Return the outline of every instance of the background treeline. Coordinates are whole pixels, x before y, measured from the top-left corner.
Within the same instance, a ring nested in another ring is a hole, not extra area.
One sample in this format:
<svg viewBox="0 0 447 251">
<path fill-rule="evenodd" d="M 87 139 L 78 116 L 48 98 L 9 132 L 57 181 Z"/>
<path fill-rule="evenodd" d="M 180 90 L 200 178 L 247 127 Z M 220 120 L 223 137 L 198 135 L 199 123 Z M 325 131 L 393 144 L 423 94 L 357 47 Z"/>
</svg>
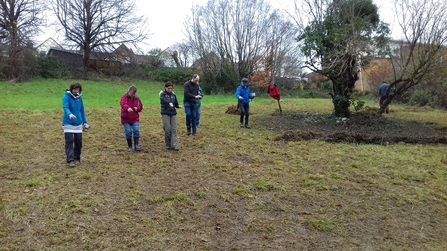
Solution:
<svg viewBox="0 0 447 251">
<path fill-rule="evenodd" d="M 153 68 L 147 65 L 131 65 L 126 67 L 120 72 L 107 71 L 102 73 L 90 72 L 88 75 L 90 79 L 95 79 L 118 78 L 124 81 L 135 79 L 164 82 L 171 81 L 177 85 L 181 85 L 190 78 L 192 74 L 196 73 L 194 69 L 185 67 L 175 67 Z M 435 108 L 447 109 L 447 69 L 431 75 L 420 85 L 416 86 L 403 95 L 396 98 L 394 102 L 417 106 L 427 106 Z M 282 78 L 278 78 L 276 82 L 280 88 L 283 97 L 314 98 L 330 98 L 329 93 L 332 89 L 332 85 L 329 80 L 312 83 L 294 79 Z M 77 78 L 76 72 L 70 72 L 56 57 L 38 56 L 29 61 L 34 64 L 27 72 L 26 78 Z M 201 84 L 208 94 L 228 94 L 233 92 L 235 87 L 239 82 L 236 72 L 227 69 L 226 74 L 221 74 L 222 82 L 228 83 L 226 87 L 218 85 L 212 82 L 215 77 L 211 78 L 204 74 L 201 79 Z M 355 96 L 370 99 L 377 99 L 378 86 L 372 86 L 371 90 L 363 91 L 355 91 Z M 264 86 L 253 86 L 252 89 L 260 95 L 266 95 L 268 81 Z"/>
<path fill-rule="evenodd" d="M 137 49 L 139 44 L 149 39 L 146 18 L 135 14 L 137 6 L 135 1 L 111 1 L 89 0 L 74 4 L 68 0 L 53 0 L 47 5 L 43 1 L 21 0 L 6 0 L 0 7 L 4 14 L 0 16 L 0 79 L 20 82 L 30 78 L 120 79 L 125 80 L 136 79 L 165 82 L 169 80 L 180 86 L 195 73 L 201 74 L 201 84 L 208 94 L 229 94 L 234 92 L 242 77 L 250 78 L 252 89 L 260 95 L 265 95 L 269 82 L 274 80 L 279 86 L 283 97 L 320 98 L 332 97 L 336 116 L 349 116 L 349 106 L 357 99 L 370 97 L 377 100 L 377 88 L 381 81 L 375 81 L 366 92 L 358 92 L 355 88 L 359 73 L 359 67 L 366 67 L 369 60 L 378 59 L 387 60 L 393 76 L 385 76 L 384 71 L 379 71 L 381 79 L 387 80 L 397 90 L 386 102 L 400 102 L 414 105 L 447 108 L 446 66 L 445 62 L 447 34 L 445 19 L 447 5 L 415 0 L 413 6 L 404 1 L 393 1 L 396 10 L 402 10 L 396 16 L 404 20 L 406 12 L 425 17 L 414 22 L 400 22 L 402 30 L 409 32 L 407 41 L 389 41 L 389 31 L 386 24 L 380 21 L 378 7 L 370 0 L 323 1 L 321 8 L 313 8 L 316 3 L 309 0 L 302 0 L 310 10 L 296 6 L 294 14 L 274 8 L 265 0 L 254 1 L 228 0 L 209 0 L 205 6 L 195 6 L 185 24 L 186 42 L 175 44 L 164 50 L 158 49 L 145 53 Z M 45 16 L 48 11 L 57 16 L 56 27 L 66 34 L 62 42 L 67 51 L 82 53 L 82 67 L 67 70 L 66 65 L 54 57 L 37 53 L 31 39 L 40 33 L 39 27 L 45 26 Z M 97 59 L 104 61 L 119 61 L 123 66 L 119 69 L 91 69 L 89 62 L 95 53 L 108 53 L 118 50 L 124 44 L 135 58 L 120 53 Z M 328 77 L 332 82 L 305 81 L 303 68 Z M 141 56 L 152 56 L 152 64 L 137 59 Z M 421 24 L 434 24 L 430 29 L 420 29 Z M 87 20 L 97 20 L 87 27 L 83 25 Z M 72 27 L 83 27 L 81 33 Z M 427 16 L 423 13 L 434 13 Z"/>
</svg>

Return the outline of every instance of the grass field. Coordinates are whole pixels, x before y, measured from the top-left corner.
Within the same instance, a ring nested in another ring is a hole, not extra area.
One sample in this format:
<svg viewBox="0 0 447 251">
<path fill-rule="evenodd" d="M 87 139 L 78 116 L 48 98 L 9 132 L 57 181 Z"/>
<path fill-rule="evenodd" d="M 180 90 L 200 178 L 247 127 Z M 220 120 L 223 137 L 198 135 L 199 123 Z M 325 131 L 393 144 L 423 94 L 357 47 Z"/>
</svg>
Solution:
<svg viewBox="0 0 447 251">
<path fill-rule="evenodd" d="M 334 144 L 316 140 L 289 142 L 274 140 L 285 132 L 259 126 L 261 120 L 275 120 L 276 101 L 270 98 L 255 98 L 251 104 L 251 129 L 239 129 L 238 116 L 225 114 L 228 107 L 235 104 L 234 96 L 206 96 L 203 101 L 201 126 L 196 137 L 186 136 L 184 111 L 178 111 L 180 152 L 165 151 L 158 96 L 163 84 L 139 82 L 131 83 L 81 81 L 88 120 L 92 128 L 84 133 L 84 145 L 81 165 L 70 169 L 65 162 L 63 132 L 61 128 L 61 97 L 71 81 L 63 80 L 35 80 L 20 84 L 0 82 L 0 127 L 0 250 L 447 250 L 447 154 L 445 145 L 394 144 L 390 145 Z M 141 116 L 141 152 L 128 153 L 119 116 L 119 99 L 131 84 L 138 85 L 138 94 L 145 106 Z M 447 113 L 443 111 L 416 109 L 394 105 L 390 117 L 418 120 L 447 126 Z M 283 111 L 314 111 L 331 113 L 332 105 L 329 99 L 282 99 Z M 182 101 L 182 87 L 176 86 L 174 90 Z"/>
</svg>

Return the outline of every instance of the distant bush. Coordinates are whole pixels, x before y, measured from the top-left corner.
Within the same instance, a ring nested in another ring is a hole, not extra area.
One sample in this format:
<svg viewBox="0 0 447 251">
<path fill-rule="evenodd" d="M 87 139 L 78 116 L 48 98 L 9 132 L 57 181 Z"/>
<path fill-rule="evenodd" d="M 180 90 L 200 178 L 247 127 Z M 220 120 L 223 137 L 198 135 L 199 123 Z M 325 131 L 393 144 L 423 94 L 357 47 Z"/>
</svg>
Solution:
<svg viewBox="0 0 447 251">
<path fill-rule="evenodd" d="M 404 98 L 402 98 L 402 102 L 410 105 L 417 106 L 428 106 L 434 108 L 438 108 L 447 109 L 447 83 L 431 83 L 430 86 L 419 86 L 414 90 L 405 94 Z"/>
<path fill-rule="evenodd" d="M 326 81 L 316 83 L 316 88 L 322 90 L 332 90 L 332 82 L 330 80 L 326 80 Z"/>
<path fill-rule="evenodd" d="M 150 80 L 164 82 L 170 81 L 175 84 L 182 84 L 187 81 L 191 79 L 192 75 L 195 74 L 192 69 L 188 68 L 179 68 L 171 67 L 169 68 L 161 68 L 153 70 L 149 70 L 148 74 Z"/>
<path fill-rule="evenodd" d="M 357 90 L 353 90 L 352 95 L 354 97 L 362 97 L 369 96 L 371 93 L 371 91 L 367 90 L 363 91 Z"/>
<path fill-rule="evenodd" d="M 67 69 L 59 59 L 54 57 L 48 57 L 44 55 L 39 55 L 37 58 L 34 68 L 34 74 L 41 77 L 46 78 L 63 78 L 67 76 L 68 75 L 68 71 Z"/>
<path fill-rule="evenodd" d="M 350 105 L 355 108 L 354 109 L 355 111 L 359 111 L 359 110 L 363 109 L 364 105 L 365 105 L 365 101 L 362 100 L 355 96 L 351 96 L 351 98 L 349 100 Z"/>
<path fill-rule="evenodd" d="M 410 96 L 408 104 L 409 103 L 411 105 L 426 106 L 434 103 L 435 96 L 432 96 L 431 92 L 428 90 L 417 90 L 413 92 L 414 93 Z"/>
<path fill-rule="evenodd" d="M 229 66 L 225 66 L 216 72 L 209 72 L 203 74 L 203 80 L 201 85 L 206 93 L 219 94 L 226 94 L 235 93 L 236 89 L 240 84 L 241 78 L 238 72 L 233 68 Z M 253 91 L 257 90 L 255 88 Z"/>
<path fill-rule="evenodd" d="M 326 94 L 321 93 L 323 92 L 314 91 L 302 91 L 299 96 L 301 98 L 326 98 L 330 95 Z"/>
<path fill-rule="evenodd" d="M 447 108 L 445 105 L 446 101 L 444 96 L 444 100 L 440 100 L 441 96 L 437 93 L 433 93 L 429 90 L 417 90 L 412 93 L 408 100 L 408 104 L 414 106 L 428 106 L 434 108 Z"/>
</svg>

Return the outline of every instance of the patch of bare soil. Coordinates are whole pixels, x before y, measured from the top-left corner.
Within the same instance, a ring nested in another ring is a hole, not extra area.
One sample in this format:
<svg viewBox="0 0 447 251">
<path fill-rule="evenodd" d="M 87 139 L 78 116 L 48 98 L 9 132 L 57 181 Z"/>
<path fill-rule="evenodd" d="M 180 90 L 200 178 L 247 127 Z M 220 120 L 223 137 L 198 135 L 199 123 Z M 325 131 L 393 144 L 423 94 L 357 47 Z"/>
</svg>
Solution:
<svg viewBox="0 0 447 251">
<path fill-rule="evenodd" d="M 233 106 L 229 106 L 226 111 L 225 113 L 227 114 L 231 114 L 240 115 L 240 111 L 236 105 L 231 105 Z"/>
<path fill-rule="evenodd" d="M 433 123 L 426 123 L 418 121 L 397 119 L 384 116 L 378 116 L 375 108 L 367 107 L 361 111 L 353 113 L 351 117 L 347 118 L 338 118 L 326 113 L 306 112 L 288 112 L 276 113 L 257 118 L 256 124 L 264 126 L 272 130 L 280 131 L 284 131 L 283 134 L 275 138 L 275 140 L 293 141 L 317 139 L 329 142 L 342 143 L 393 144 L 401 142 L 403 143 L 422 144 L 447 144 L 447 127 L 438 125 Z"/>
</svg>

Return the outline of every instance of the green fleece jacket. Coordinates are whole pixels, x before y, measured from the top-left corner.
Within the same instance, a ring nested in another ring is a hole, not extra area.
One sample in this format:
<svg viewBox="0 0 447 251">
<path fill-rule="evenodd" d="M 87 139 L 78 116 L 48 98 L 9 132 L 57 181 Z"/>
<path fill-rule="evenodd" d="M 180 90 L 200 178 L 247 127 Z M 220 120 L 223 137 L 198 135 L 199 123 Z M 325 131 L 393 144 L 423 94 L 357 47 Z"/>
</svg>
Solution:
<svg viewBox="0 0 447 251">
<path fill-rule="evenodd" d="M 202 98 L 198 99 L 197 104 L 198 107 L 202 106 L 201 105 L 201 99 L 205 96 L 203 89 L 199 86 L 199 91 L 202 97 Z"/>
</svg>

